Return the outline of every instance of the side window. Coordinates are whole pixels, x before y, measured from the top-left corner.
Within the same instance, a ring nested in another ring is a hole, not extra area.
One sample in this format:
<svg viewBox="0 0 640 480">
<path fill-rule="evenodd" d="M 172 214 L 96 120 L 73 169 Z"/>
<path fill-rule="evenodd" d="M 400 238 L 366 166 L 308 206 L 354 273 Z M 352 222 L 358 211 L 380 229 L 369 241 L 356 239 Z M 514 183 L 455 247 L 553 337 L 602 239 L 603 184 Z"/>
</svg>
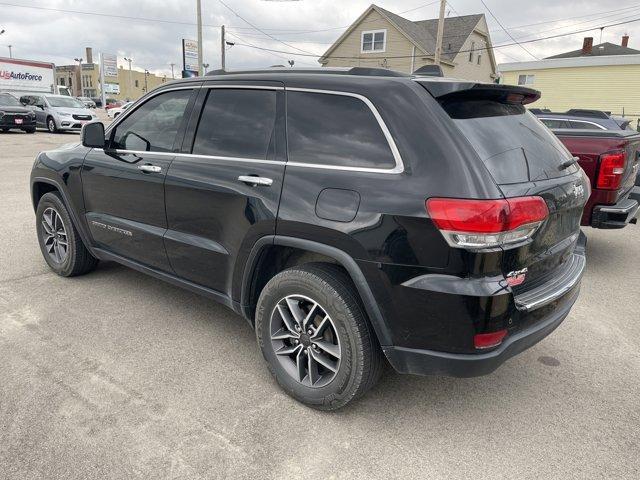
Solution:
<svg viewBox="0 0 640 480">
<path fill-rule="evenodd" d="M 553 129 L 559 129 L 568 128 L 565 121 L 561 120 L 551 119 L 541 119 L 542 123 L 546 125 L 548 128 Z"/>
<path fill-rule="evenodd" d="M 395 160 L 387 140 L 371 109 L 360 99 L 350 96 L 331 94 L 289 91 L 287 97 L 288 158 L 290 162 L 348 167 L 389 169 L 395 167 Z"/>
<path fill-rule="evenodd" d="M 111 148 L 116 149 L 140 151 L 153 151 L 164 152 L 173 151 L 174 144 L 180 125 L 183 120 L 186 108 L 193 90 L 177 90 L 160 94 L 147 101 L 133 112 L 118 125 L 112 135 Z"/>
<path fill-rule="evenodd" d="M 573 120 L 569 122 L 572 129 L 577 129 L 598 130 L 602 130 L 602 128 L 595 124 L 586 122 L 578 121 L 573 121 Z"/>
<path fill-rule="evenodd" d="M 210 89 L 201 117 L 194 141 L 192 154 L 255 159 L 266 159 L 273 156 L 275 149 L 276 91 L 272 90 L 226 89 Z"/>
</svg>

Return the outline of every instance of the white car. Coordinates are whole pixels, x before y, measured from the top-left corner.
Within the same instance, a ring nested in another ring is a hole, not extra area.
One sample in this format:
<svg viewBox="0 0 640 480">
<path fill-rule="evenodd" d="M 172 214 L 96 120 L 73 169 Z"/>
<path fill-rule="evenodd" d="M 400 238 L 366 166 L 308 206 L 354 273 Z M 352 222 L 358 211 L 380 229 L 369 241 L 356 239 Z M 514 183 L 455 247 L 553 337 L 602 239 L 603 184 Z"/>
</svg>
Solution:
<svg viewBox="0 0 640 480">
<path fill-rule="evenodd" d="M 108 110 L 107 111 L 107 116 L 110 118 L 115 119 L 118 115 L 122 113 L 134 103 L 135 102 L 126 102 L 121 106 L 116 108 L 112 108 Z"/>
</svg>

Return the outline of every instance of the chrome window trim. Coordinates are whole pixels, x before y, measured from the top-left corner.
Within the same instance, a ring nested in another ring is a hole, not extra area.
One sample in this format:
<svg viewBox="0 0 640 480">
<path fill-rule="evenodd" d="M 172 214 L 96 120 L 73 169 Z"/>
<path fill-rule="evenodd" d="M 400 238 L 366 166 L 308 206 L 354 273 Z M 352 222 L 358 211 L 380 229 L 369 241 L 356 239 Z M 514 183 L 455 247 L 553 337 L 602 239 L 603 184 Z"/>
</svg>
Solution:
<svg viewBox="0 0 640 480">
<path fill-rule="evenodd" d="M 292 87 L 292 88 L 287 87 L 284 91 L 291 91 L 313 93 L 353 97 L 359 99 L 367 105 L 377 121 L 386 139 L 396 163 L 395 167 L 389 169 L 381 168 L 355 167 L 333 165 L 311 164 L 288 161 L 287 166 L 307 168 L 312 168 L 373 173 L 399 174 L 404 172 L 404 164 L 396 144 L 384 120 L 375 106 L 368 98 L 360 94 L 350 92 L 316 89 Z"/>
<path fill-rule="evenodd" d="M 366 97 L 360 94 L 350 92 L 292 87 L 288 88 L 277 86 L 253 85 L 244 84 L 240 85 L 226 84 L 210 84 L 204 85 L 200 84 L 188 86 L 165 88 L 149 93 L 145 100 L 141 105 L 152 98 L 163 93 L 180 90 L 226 88 L 235 89 L 257 89 L 306 92 L 353 97 L 360 100 L 367 105 L 374 116 L 386 139 L 396 164 L 393 168 L 380 168 L 354 167 L 335 165 L 309 164 L 298 162 L 235 157 L 230 157 L 172 152 L 139 151 L 120 149 L 111 150 L 119 154 L 127 154 L 171 156 L 186 158 L 198 158 L 232 162 L 259 163 L 277 165 L 285 165 L 294 167 L 369 173 L 400 174 L 404 172 L 404 164 L 396 144 L 386 124 L 374 104 Z M 108 136 L 117 125 L 138 109 L 137 105 L 135 109 L 127 109 L 126 114 L 122 114 L 108 126 L 105 132 Z"/>
<path fill-rule="evenodd" d="M 579 119 L 566 118 L 550 117 L 545 117 L 539 116 L 541 117 L 537 117 L 542 121 L 543 120 L 550 120 L 561 121 L 572 122 L 589 124 L 597 127 L 602 130 L 607 130 L 607 128 L 606 128 L 601 125 L 597 123 L 585 120 Z"/>
<path fill-rule="evenodd" d="M 233 157 L 217 156 L 197 154 L 191 154 L 176 152 L 137 151 L 133 150 L 115 149 L 110 151 L 120 154 L 149 155 L 169 156 L 187 158 L 197 158 L 215 160 L 233 162 L 237 162 L 256 163 L 278 165 L 286 165 L 286 161 L 249 158 Z"/>
</svg>

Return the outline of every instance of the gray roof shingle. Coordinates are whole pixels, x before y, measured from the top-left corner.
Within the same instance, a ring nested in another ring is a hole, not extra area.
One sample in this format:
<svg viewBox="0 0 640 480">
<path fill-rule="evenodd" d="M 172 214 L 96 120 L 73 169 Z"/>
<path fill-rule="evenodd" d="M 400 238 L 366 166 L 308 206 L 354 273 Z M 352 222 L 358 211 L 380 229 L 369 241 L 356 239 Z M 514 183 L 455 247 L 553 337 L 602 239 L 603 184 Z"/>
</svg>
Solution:
<svg viewBox="0 0 640 480">
<path fill-rule="evenodd" d="M 572 51 L 548 57 L 546 59 L 573 58 L 585 56 L 599 56 L 622 55 L 640 54 L 640 50 L 638 50 L 607 42 L 593 46 L 591 54 L 583 55 L 582 49 Z"/>
<path fill-rule="evenodd" d="M 475 14 L 456 17 L 446 17 L 444 24 L 442 59 L 452 61 L 461 49 L 465 42 L 476 26 L 484 16 L 484 14 Z M 438 19 L 432 19 L 413 22 L 380 7 L 376 6 L 382 13 L 395 23 L 423 49 L 429 54 L 434 54 L 437 34 Z"/>
</svg>

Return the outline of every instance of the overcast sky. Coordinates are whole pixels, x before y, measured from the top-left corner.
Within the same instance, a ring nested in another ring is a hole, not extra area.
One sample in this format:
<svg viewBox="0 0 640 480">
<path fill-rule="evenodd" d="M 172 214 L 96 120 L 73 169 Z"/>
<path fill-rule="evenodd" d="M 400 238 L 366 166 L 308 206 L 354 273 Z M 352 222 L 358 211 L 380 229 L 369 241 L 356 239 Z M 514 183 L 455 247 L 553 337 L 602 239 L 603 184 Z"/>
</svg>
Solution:
<svg viewBox="0 0 640 480">
<path fill-rule="evenodd" d="M 14 58 L 50 61 L 59 65 L 73 63 L 73 57 L 84 57 L 84 47 L 92 46 L 97 62 L 97 52 L 118 53 L 120 63 L 124 64 L 123 56 L 132 56 L 134 68 L 169 74 L 171 62 L 177 64 L 176 73 L 181 67 L 181 38 L 195 39 L 196 0 L 15 0 L 7 2 L 0 0 L 0 29 L 7 30 L 0 38 L 0 56 L 8 56 L 7 45 L 12 44 Z M 204 62 L 217 69 L 220 64 L 220 25 L 227 25 L 229 41 L 296 53 L 303 51 L 320 54 L 370 5 L 370 0 L 224 0 L 243 20 L 217 0 L 202 0 L 204 31 Z M 640 3 L 629 0 L 610 1 L 594 0 L 483 0 L 487 6 L 515 39 L 532 39 L 612 24 L 640 18 Z M 227 49 L 227 68 L 260 67 L 286 63 L 287 59 L 294 59 L 297 66 L 317 66 L 316 58 L 283 53 L 273 53 L 239 45 Z M 432 0 L 379 0 L 378 5 L 411 20 L 435 18 L 438 14 L 438 4 Z M 486 13 L 494 45 L 514 43 L 479 0 L 451 0 L 446 8 L 449 15 Z M 524 47 L 538 58 L 580 48 L 583 36 L 594 36 L 597 44 L 600 39 L 600 29 L 589 32 L 528 44 Z M 631 37 L 630 46 L 640 49 L 640 21 L 624 25 L 605 28 L 601 40 L 619 43 L 623 34 L 628 33 Z M 522 48 L 515 45 L 496 49 L 495 53 L 499 63 L 534 59 Z M 252 28 L 247 22 L 268 33 L 273 39 Z M 140 19 L 117 18 L 106 15 L 136 17 Z M 80 12 L 100 14 L 91 16 Z M 47 9 L 67 10 L 62 12 Z"/>
</svg>

